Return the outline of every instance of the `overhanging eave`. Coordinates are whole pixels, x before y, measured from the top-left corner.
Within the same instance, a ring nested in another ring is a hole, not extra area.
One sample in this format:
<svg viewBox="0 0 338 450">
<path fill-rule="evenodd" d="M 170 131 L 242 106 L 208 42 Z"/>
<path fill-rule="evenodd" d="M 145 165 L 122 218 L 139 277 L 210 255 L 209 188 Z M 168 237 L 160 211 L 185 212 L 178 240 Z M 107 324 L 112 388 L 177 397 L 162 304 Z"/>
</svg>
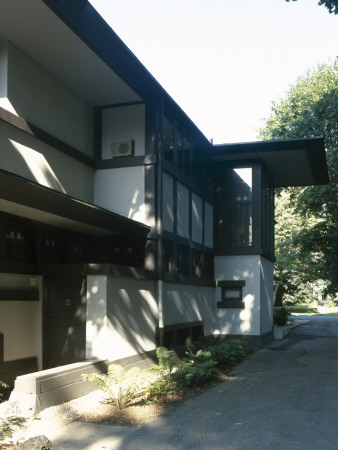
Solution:
<svg viewBox="0 0 338 450">
<path fill-rule="evenodd" d="M 274 179 L 275 187 L 301 186 L 327 184 L 329 180 L 326 159 L 324 142 L 323 138 L 300 139 L 271 141 L 260 141 L 248 143 L 225 144 L 212 146 L 211 155 L 212 159 L 217 162 L 228 162 L 245 163 L 254 160 L 259 160 L 263 162 L 267 169 Z"/>
<path fill-rule="evenodd" d="M 38 184 L 5 171 L 0 171 L 0 211 L 24 217 L 52 225 L 71 230 L 95 236 L 107 236 L 111 235 L 124 236 L 128 235 L 134 239 L 145 239 L 150 230 L 150 227 L 115 213 L 77 199 L 49 188 L 44 187 Z"/>
</svg>

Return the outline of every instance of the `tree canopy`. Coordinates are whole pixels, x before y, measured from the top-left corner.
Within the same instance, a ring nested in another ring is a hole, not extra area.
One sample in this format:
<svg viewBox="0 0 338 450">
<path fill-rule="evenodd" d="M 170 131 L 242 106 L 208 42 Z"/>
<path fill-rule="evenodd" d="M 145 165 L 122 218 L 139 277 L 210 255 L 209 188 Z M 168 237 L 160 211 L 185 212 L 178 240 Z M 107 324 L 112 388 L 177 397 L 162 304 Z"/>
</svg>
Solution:
<svg viewBox="0 0 338 450">
<path fill-rule="evenodd" d="M 338 14 L 338 0 L 320 0 L 318 3 L 318 5 L 324 5 L 329 11 L 329 13 Z M 285 1 L 290 2 L 290 0 L 287 0 Z M 291 0 L 294 1 L 298 1 L 296 0 Z"/>
<path fill-rule="evenodd" d="M 276 253 L 277 257 L 276 272 L 276 280 L 284 285 L 296 298 L 305 286 L 318 280 L 325 280 L 328 292 L 335 295 L 338 291 L 338 210 L 337 206 L 338 192 L 338 59 L 332 64 L 321 65 L 310 71 L 293 85 L 282 100 L 273 103 L 271 116 L 267 119 L 265 127 L 260 130 L 259 137 L 266 140 L 270 139 L 309 138 L 319 136 L 324 137 L 330 182 L 328 185 L 283 189 L 276 198 Z"/>
</svg>

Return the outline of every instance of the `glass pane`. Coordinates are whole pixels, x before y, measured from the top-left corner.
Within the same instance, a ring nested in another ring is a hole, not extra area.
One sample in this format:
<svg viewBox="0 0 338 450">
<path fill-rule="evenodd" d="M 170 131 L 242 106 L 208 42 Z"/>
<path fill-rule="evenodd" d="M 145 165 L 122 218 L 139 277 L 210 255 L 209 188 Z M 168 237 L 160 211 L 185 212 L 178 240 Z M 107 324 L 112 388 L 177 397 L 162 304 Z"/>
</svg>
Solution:
<svg viewBox="0 0 338 450">
<path fill-rule="evenodd" d="M 165 159 L 170 161 L 173 162 L 174 142 L 174 129 L 173 122 L 165 116 L 163 119 L 162 141 L 162 147 L 164 154 Z"/>
<path fill-rule="evenodd" d="M 252 168 L 234 168 L 232 174 L 232 245 L 236 247 L 252 246 Z"/>
</svg>

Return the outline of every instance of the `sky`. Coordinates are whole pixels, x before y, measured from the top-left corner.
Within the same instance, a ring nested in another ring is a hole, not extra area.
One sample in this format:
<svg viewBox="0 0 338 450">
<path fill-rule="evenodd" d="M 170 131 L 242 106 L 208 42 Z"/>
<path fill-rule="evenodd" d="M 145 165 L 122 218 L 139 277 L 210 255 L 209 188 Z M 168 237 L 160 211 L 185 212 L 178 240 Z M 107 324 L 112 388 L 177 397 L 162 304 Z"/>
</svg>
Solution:
<svg viewBox="0 0 338 450">
<path fill-rule="evenodd" d="M 285 97 L 288 88 L 309 70 L 322 63 L 333 62 L 338 53 L 338 15 L 330 14 L 324 6 L 318 6 L 318 0 L 302 0 L 287 2 L 283 0 L 90 0 L 94 7 L 148 70 L 205 135 L 215 143 L 258 141 L 258 129 L 264 126 L 264 119 L 270 115 L 272 102 Z"/>
</svg>

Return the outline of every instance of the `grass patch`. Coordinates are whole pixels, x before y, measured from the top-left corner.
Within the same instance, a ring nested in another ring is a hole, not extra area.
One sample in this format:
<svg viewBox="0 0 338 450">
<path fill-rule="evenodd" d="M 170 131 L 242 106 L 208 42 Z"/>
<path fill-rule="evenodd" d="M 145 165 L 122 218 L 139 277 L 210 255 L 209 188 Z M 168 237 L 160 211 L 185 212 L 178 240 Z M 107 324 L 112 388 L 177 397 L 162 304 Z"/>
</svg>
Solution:
<svg viewBox="0 0 338 450">
<path fill-rule="evenodd" d="M 287 306 L 288 309 L 291 314 L 297 314 L 314 315 L 318 314 L 318 312 L 317 307 L 314 307 L 308 304 L 296 304 L 298 305 Z"/>
</svg>

